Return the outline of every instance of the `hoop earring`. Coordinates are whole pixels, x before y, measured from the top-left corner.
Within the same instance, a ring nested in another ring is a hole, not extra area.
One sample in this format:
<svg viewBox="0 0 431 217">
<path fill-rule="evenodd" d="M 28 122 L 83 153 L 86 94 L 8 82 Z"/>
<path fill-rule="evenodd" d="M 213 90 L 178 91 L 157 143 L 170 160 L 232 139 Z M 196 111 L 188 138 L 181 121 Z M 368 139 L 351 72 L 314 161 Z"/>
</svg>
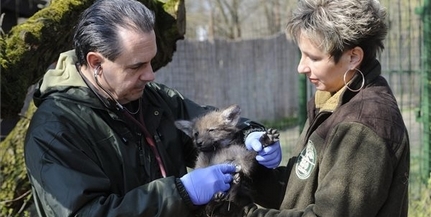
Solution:
<svg viewBox="0 0 431 217">
<path fill-rule="evenodd" d="M 359 72 L 362 77 L 362 83 L 359 89 L 353 90 L 355 89 L 351 89 L 348 85 L 348 82 L 346 82 L 346 74 L 351 70 L 348 70 L 345 72 L 343 77 L 344 83 L 347 89 L 348 89 L 353 92 L 358 92 L 364 87 L 365 83 L 365 79 L 364 75 L 359 69 L 355 68 L 354 68 L 355 71 Z"/>
</svg>

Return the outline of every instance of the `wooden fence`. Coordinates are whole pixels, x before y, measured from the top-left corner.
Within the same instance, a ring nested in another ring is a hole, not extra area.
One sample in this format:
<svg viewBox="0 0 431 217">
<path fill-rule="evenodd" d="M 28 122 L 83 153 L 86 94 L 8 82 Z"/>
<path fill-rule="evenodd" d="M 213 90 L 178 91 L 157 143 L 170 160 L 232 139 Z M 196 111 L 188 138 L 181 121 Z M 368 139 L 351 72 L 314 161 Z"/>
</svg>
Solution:
<svg viewBox="0 0 431 217">
<path fill-rule="evenodd" d="M 231 41 L 217 40 L 212 42 L 208 41 L 192 41 L 186 40 L 177 42 L 177 50 L 171 63 L 159 70 L 156 74 L 156 81 L 177 89 L 187 97 L 198 103 L 223 107 L 235 103 L 239 104 L 242 108 L 242 115 L 257 120 L 270 120 L 295 115 L 298 107 L 298 93 L 297 89 L 298 74 L 296 68 L 298 60 L 298 50 L 295 45 L 287 41 L 283 33 L 273 37 L 253 40 Z"/>
</svg>

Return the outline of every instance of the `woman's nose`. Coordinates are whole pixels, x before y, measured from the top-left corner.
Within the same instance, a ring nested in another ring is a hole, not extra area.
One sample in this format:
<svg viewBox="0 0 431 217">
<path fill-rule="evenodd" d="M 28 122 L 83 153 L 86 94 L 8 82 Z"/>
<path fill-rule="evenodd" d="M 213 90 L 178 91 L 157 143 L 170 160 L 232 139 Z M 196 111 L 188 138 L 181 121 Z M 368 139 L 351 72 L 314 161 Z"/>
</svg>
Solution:
<svg viewBox="0 0 431 217">
<path fill-rule="evenodd" d="M 298 73 L 302 73 L 300 74 L 306 73 L 310 71 L 308 66 L 306 64 L 304 60 L 302 59 L 304 58 L 301 58 L 297 67 L 297 69 Z"/>
</svg>

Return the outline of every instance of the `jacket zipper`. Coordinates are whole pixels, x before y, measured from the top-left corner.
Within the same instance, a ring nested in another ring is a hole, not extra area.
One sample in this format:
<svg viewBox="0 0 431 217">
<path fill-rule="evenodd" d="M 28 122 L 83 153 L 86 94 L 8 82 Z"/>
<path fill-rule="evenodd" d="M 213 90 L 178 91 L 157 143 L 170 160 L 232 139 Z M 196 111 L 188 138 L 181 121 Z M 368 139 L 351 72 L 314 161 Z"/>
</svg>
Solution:
<svg viewBox="0 0 431 217">
<path fill-rule="evenodd" d="M 143 134 L 139 133 L 138 134 L 139 139 L 140 137 L 138 145 L 139 155 L 141 167 L 142 165 L 144 168 L 145 164 L 145 160 L 144 153 L 142 145 L 142 135 Z"/>
<path fill-rule="evenodd" d="M 144 142 L 143 142 L 145 138 L 144 138 L 142 133 L 138 133 L 139 138 L 138 147 L 137 145 L 139 152 L 139 158 L 140 164 L 142 168 L 147 175 L 145 179 L 149 179 L 144 182 L 148 182 L 155 179 L 156 178 L 152 166 L 152 160 L 151 153 L 148 151 L 144 151 L 144 145 L 143 147 Z"/>
<path fill-rule="evenodd" d="M 148 131 L 145 126 L 145 123 L 143 119 L 143 116 L 142 111 L 139 115 L 139 120 L 137 120 L 130 114 L 125 110 L 123 110 L 123 113 L 131 120 L 137 124 L 140 128 L 144 134 L 142 137 L 142 133 L 139 133 L 140 137 L 140 145 L 139 143 L 140 148 L 139 152 L 143 151 L 142 142 L 142 138 L 146 139 L 147 143 L 149 147 L 153 153 L 156 161 L 160 170 L 162 177 L 166 177 L 166 173 L 163 162 L 151 136 L 151 135 Z M 148 162 L 150 162 L 149 166 L 150 164 L 151 166 L 151 158 L 150 154 L 146 152 L 148 157 Z M 147 171 L 151 172 L 153 169 L 152 169 L 150 165 Z M 144 156 L 141 157 L 141 152 L 140 154 L 140 158 L 144 158 Z M 153 173 L 149 173 L 150 175 Z"/>
</svg>

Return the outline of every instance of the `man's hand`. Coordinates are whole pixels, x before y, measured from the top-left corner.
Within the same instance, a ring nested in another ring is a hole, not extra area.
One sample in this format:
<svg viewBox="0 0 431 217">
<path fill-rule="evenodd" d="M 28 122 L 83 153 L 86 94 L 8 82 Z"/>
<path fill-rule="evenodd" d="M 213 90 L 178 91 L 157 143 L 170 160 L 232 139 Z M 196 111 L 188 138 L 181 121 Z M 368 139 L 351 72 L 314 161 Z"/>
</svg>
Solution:
<svg viewBox="0 0 431 217">
<path fill-rule="evenodd" d="M 235 171 L 235 165 L 229 164 L 219 164 L 208 167 L 196 169 L 192 171 L 180 178 L 191 199 L 192 203 L 196 205 L 202 205 L 208 203 L 213 197 L 215 193 L 222 192 L 226 192 L 230 187 L 230 182 L 233 180 L 232 175 Z"/>
</svg>

